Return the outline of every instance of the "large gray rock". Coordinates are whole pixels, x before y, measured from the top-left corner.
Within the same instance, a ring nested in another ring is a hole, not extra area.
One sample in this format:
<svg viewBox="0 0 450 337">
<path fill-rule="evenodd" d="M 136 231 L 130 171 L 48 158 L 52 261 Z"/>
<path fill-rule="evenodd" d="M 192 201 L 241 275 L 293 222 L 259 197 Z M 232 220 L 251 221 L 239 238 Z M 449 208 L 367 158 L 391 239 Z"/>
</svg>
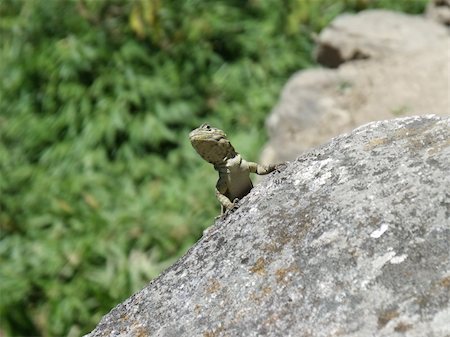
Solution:
<svg viewBox="0 0 450 337">
<path fill-rule="evenodd" d="M 271 175 L 242 200 L 238 209 L 224 219 L 219 220 L 185 256 L 145 288 L 112 310 L 89 336 L 342 336 L 450 336 L 450 118 L 427 116 L 370 123 L 336 139 L 288 164 L 285 170 Z"/>
<path fill-rule="evenodd" d="M 314 69 L 298 72 L 289 80 L 282 92 L 278 103 L 274 108 L 267 120 L 267 127 L 270 139 L 263 152 L 261 161 L 265 163 L 274 163 L 295 158 L 302 152 L 319 145 L 344 132 L 371 121 L 429 113 L 450 116 L 450 37 L 448 29 L 441 25 L 421 17 L 386 11 L 366 11 L 357 14 L 340 16 L 321 33 L 317 41 L 322 61 L 327 60 L 332 63 L 337 54 L 339 69 Z"/>
</svg>

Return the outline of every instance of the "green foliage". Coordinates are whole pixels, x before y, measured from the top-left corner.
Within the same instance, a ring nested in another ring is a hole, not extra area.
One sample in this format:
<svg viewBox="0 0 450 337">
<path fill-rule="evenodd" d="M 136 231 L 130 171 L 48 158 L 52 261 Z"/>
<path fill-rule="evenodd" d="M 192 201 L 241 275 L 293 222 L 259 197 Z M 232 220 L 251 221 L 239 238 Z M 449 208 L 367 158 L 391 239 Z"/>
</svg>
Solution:
<svg viewBox="0 0 450 337">
<path fill-rule="evenodd" d="M 155 277 L 193 244 L 220 210 L 212 192 L 217 175 L 192 150 L 187 139 L 188 132 L 205 120 L 227 130 L 236 147 L 253 160 L 264 140 L 263 123 L 283 84 L 292 73 L 311 64 L 312 33 L 317 32 L 342 11 L 356 11 L 371 7 L 387 7 L 417 13 L 423 10 L 425 1 L 326 0 L 242 1 L 82 0 L 62 1 L 1 0 L 0 5 L 0 158 L 0 327 L 6 335 L 76 336 L 90 331 L 105 313 Z"/>
</svg>

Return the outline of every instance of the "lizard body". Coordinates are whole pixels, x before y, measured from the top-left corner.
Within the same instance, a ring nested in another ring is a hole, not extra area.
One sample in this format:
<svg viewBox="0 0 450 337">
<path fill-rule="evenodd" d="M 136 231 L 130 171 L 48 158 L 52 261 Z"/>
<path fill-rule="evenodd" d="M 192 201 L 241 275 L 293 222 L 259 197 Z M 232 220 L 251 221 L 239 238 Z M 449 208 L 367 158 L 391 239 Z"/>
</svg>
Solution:
<svg viewBox="0 0 450 337">
<path fill-rule="evenodd" d="M 255 173 L 259 175 L 265 175 L 275 170 L 275 165 L 264 166 L 253 162 L 249 162 L 243 159 L 239 153 L 237 153 L 224 132 L 207 124 L 203 124 L 189 134 L 190 142 L 199 155 L 206 161 L 214 165 L 215 170 L 219 172 L 219 178 L 216 185 L 216 196 L 222 207 L 222 215 L 227 210 L 233 209 L 237 200 L 242 198 L 249 193 L 253 186 L 252 182 L 249 176 L 250 173 Z"/>
</svg>

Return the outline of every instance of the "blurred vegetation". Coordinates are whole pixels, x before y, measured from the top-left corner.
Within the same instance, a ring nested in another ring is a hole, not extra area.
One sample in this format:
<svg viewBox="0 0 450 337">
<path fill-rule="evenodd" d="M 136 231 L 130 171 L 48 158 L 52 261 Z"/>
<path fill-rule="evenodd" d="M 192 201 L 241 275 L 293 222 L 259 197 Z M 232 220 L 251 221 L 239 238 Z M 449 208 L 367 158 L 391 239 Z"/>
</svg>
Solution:
<svg viewBox="0 0 450 337">
<path fill-rule="evenodd" d="M 217 176 L 211 166 L 203 162 L 190 147 L 186 134 L 205 120 L 226 130 L 236 147 L 249 159 L 256 160 L 258 152 L 265 139 L 263 128 L 265 118 L 274 104 L 282 86 L 293 72 L 311 65 L 312 34 L 319 31 L 341 12 L 383 7 L 418 13 L 422 11 L 426 1 L 356 0 L 179 1 L 147 0 L 0 0 L 0 271 L 0 333 L 9 336 L 77 336 L 90 331 L 111 308 L 144 286 L 191 246 L 220 211 L 212 190 Z"/>
</svg>

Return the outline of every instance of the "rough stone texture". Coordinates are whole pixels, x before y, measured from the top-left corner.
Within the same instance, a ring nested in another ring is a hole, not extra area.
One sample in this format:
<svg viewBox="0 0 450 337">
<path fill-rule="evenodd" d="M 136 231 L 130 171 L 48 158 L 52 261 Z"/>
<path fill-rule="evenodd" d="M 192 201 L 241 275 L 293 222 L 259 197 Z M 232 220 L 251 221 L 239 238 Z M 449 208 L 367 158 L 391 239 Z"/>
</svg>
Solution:
<svg viewBox="0 0 450 337">
<path fill-rule="evenodd" d="M 265 164 L 291 160 L 307 149 L 317 146 L 342 133 L 374 120 L 380 120 L 412 115 L 422 115 L 428 113 L 450 116 L 450 37 L 448 29 L 443 26 L 419 16 L 409 16 L 404 14 L 378 10 L 362 12 L 356 15 L 344 15 L 338 18 L 319 35 L 318 42 L 318 54 L 322 60 L 328 60 L 328 64 L 340 64 L 339 69 L 313 69 L 299 72 L 290 79 L 283 90 L 279 101 L 266 122 L 270 140 L 263 152 L 261 161 Z"/>
<path fill-rule="evenodd" d="M 186 255 L 144 289 L 113 309 L 89 336 L 319 336 L 413 336 L 442 337 L 450 335 L 450 119 L 427 116 L 369 123 L 319 148 L 303 155 L 280 172 L 267 177 L 243 199 L 235 212 L 218 221 Z"/>
<path fill-rule="evenodd" d="M 431 0 L 428 5 L 426 11 L 426 17 L 433 20 L 448 26 L 450 26 L 450 0 Z"/>
</svg>

